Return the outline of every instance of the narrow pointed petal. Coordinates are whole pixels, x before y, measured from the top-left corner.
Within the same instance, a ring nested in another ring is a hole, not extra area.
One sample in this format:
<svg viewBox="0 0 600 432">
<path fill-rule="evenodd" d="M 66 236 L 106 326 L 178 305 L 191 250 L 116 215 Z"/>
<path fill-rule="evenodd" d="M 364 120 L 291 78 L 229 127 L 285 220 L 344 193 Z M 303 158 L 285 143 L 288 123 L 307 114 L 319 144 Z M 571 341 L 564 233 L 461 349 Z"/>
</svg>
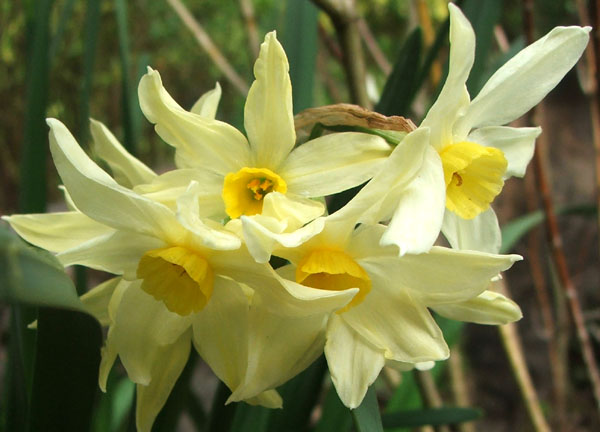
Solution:
<svg viewBox="0 0 600 432">
<path fill-rule="evenodd" d="M 190 332 L 188 331 L 180 336 L 178 340 L 172 344 L 160 348 L 153 359 L 153 365 L 151 373 L 152 379 L 148 385 L 144 385 L 138 384 L 136 388 L 136 424 L 138 432 L 150 432 L 155 419 L 166 402 L 189 357 L 191 345 L 190 340 Z"/>
<path fill-rule="evenodd" d="M 153 237 L 149 237 L 123 231 L 117 231 L 90 240 L 82 244 L 59 253 L 57 257 L 63 266 L 78 264 L 115 274 L 123 275 L 128 279 L 135 279 L 137 266 L 140 259 L 147 251 L 165 246 L 164 242 Z"/>
<path fill-rule="evenodd" d="M 89 217 L 114 228 L 119 228 L 151 235 L 176 236 L 180 234 L 175 217 L 167 207 L 140 196 L 116 183 L 108 174 L 97 166 L 82 150 L 66 127 L 56 119 L 48 119 L 47 122 L 50 127 L 50 147 L 56 167 L 64 183 L 77 207 Z"/>
<path fill-rule="evenodd" d="M 582 54 L 588 42 L 590 27 L 556 27 L 543 37 L 521 51 L 505 64 L 490 78 L 470 105 L 457 128 L 466 133 L 473 128 L 506 124 L 526 113 L 550 92 L 576 63 Z"/>
<path fill-rule="evenodd" d="M 330 320 L 327 332 L 327 341 L 324 349 L 333 383 L 340 398 L 344 405 L 351 409 L 358 407 L 362 401 L 369 387 L 375 380 L 384 365 L 384 356 L 382 351 L 375 348 L 364 339 L 338 316 L 334 315 Z"/>
<path fill-rule="evenodd" d="M 244 384 L 232 394 L 230 400 L 234 401 L 246 399 L 266 389 L 278 387 L 299 373 L 311 364 L 322 353 L 325 340 L 325 325 L 327 321 L 327 314 L 318 314 L 297 318 L 291 318 L 272 313 L 262 306 L 255 296 L 249 315 L 248 368 Z"/>
<path fill-rule="evenodd" d="M 431 131 L 431 143 L 438 150 L 454 141 L 453 133 L 454 124 L 459 115 L 468 107 L 470 98 L 465 85 L 474 61 L 475 45 L 475 35 L 470 23 L 457 6 L 451 3 L 448 5 L 450 14 L 450 53 L 448 75 L 438 98 L 427 114 L 420 127 L 429 127 Z M 457 138 L 461 140 L 462 136 Z"/>
<path fill-rule="evenodd" d="M 258 405 L 263 406 L 267 408 L 277 409 L 283 407 L 283 401 L 279 393 L 275 390 L 268 390 L 254 397 L 249 399 L 245 399 L 245 402 L 251 405 Z"/>
<path fill-rule="evenodd" d="M 401 281 L 395 280 L 395 274 L 387 269 L 379 268 L 360 259 L 360 264 L 368 273 L 374 286 L 362 303 L 342 314 L 343 320 L 372 345 L 383 351 L 386 358 L 410 363 L 443 359 L 448 356 L 448 350 L 441 331 L 431 316 L 425 305 L 414 300 L 408 290 Z"/>
<path fill-rule="evenodd" d="M 261 46 L 259 56 L 254 66 L 254 74 L 256 79 L 249 90 L 244 111 L 244 124 L 252 150 L 254 166 L 270 169 L 277 172 L 279 166 L 293 148 L 296 139 L 292 106 L 292 92 L 288 62 L 282 46 L 277 40 L 274 32 L 269 32 Z"/>
<path fill-rule="evenodd" d="M 501 232 L 494 209 L 490 208 L 473 219 L 468 220 L 464 219 L 449 210 L 445 212 L 442 230 L 444 235 L 452 247 L 452 248 L 462 250 L 472 250 L 491 253 L 499 253 L 502 240 Z"/>
<path fill-rule="evenodd" d="M 223 178 L 211 171 L 200 169 L 175 169 L 177 170 L 168 171 L 161 175 L 156 177 L 151 183 L 136 186 L 133 190 L 137 193 L 155 201 L 162 203 L 171 209 L 176 211 L 176 199 L 185 192 L 192 181 L 195 181 L 202 185 L 203 193 L 197 195 L 199 211 L 205 217 L 213 217 L 216 219 L 221 219 L 225 217 L 225 209 L 221 194 L 223 183 Z"/>
<path fill-rule="evenodd" d="M 222 92 L 220 84 L 217 82 L 214 89 L 209 91 L 202 95 L 192 107 L 191 112 L 205 118 L 210 119 L 215 119 Z"/>
<path fill-rule="evenodd" d="M 248 350 L 248 326 L 249 300 L 240 286 L 233 281 L 220 277 L 216 277 L 212 296 L 206 307 L 199 313 L 194 316 L 193 325 L 193 340 L 195 348 L 203 359 L 211 368 L 216 375 L 233 391 L 243 382 L 247 368 Z"/>
<path fill-rule="evenodd" d="M 180 107 L 164 88 L 159 73 L 150 68 L 148 73 L 141 78 L 138 91 L 141 109 L 149 121 L 155 124 L 155 129 L 162 139 L 177 149 L 176 156 L 176 162 L 179 168 L 202 168 L 209 169 L 223 176 L 230 172 L 237 172 L 241 167 L 249 165 L 249 148 L 245 137 L 235 128 L 225 123 L 207 118 L 187 111 Z"/>
<path fill-rule="evenodd" d="M 118 307 L 114 325 L 111 329 L 114 347 L 127 371 L 129 378 L 136 383 L 146 385 L 150 384 L 156 371 L 156 363 L 161 361 L 165 347 L 173 345 L 192 325 L 192 316 L 183 317 L 169 311 L 163 302 L 158 301 L 141 289 L 141 280 L 130 285 L 128 289 L 124 292 Z"/>
<path fill-rule="evenodd" d="M 93 147 L 96 155 L 106 162 L 109 166 L 116 181 L 123 186 L 130 188 L 138 184 L 149 183 L 156 175 L 152 170 L 143 163 L 128 152 L 119 142 L 106 126 L 100 122 L 90 118 L 91 133 L 93 140 Z"/>
<path fill-rule="evenodd" d="M 114 231 L 112 228 L 94 221 L 82 213 L 75 211 L 65 212 L 42 214 L 34 214 L 3 216 L 2 219 L 6 220 L 17 233 L 28 242 L 47 250 L 54 252 L 61 252 L 77 246 L 97 237 L 105 235 Z"/>
<path fill-rule="evenodd" d="M 522 317 L 522 312 L 517 304 L 503 295 L 492 291 L 487 290 L 478 296 L 468 301 L 452 304 L 436 306 L 433 309 L 439 314 L 447 318 L 461 321 L 472 322 L 480 324 L 497 325 L 501 325 L 520 320 Z"/>
<path fill-rule="evenodd" d="M 383 138 L 374 135 L 348 132 L 326 135 L 303 144 L 292 151 L 279 170 L 279 174 L 284 178 L 287 183 L 289 192 L 309 197 L 326 196 L 357 186 L 368 180 L 380 170 L 384 162 L 391 152 L 391 148 Z"/>
<path fill-rule="evenodd" d="M 108 326 L 111 322 L 108 311 L 109 303 L 116 288 L 122 279 L 119 277 L 114 277 L 98 285 L 80 297 L 87 311 L 95 317 L 99 321 L 102 326 Z"/>
<path fill-rule="evenodd" d="M 112 328 L 109 328 L 106 339 L 105 344 L 101 349 L 101 360 L 99 368 L 99 386 L 102 392 L 107 392 L 107 385 L 108 377 L 116 359 L 117 355 L 117 351 L 116 351 L 112 336 L 113 334 Z"/>
<path fill-rule="evenodd" d="M 498 126 L 481 127 L 473 131 L 469 134 L 467 141 L 478 143 L 485 146 L 494 147 L 502 151 L 508 163 L 505 178 L 513 176 L 520 177 L 524 176 L 528 164 L 533 156 L 535 148 L 535 141 L 542 131 L 540 127 L 517 128 Z"/>
<path fill-rule="evenodd" d="M 489 281 L 499 273 L 511 267 L 514 262 L 523 259 L 517 255 L 499 255 L 468 251 L 460 251 L 434 246 L 428 253 L 417 255 L 407 254 L 400 258 L 386 257 L 376 257 L 363 259 L 359 262 L 369 271 L 388 281 L 384 286 L 401 286 L 410 292 L 410 296 L 421 304 L 428 306 L 465 301 L 477 296 L 487 288 Z"/>
<path fill-rule="evenodd" d="M 401 256 L 407 253 L 417 254 L 426 252 L 431 248 L 438 237 L 441 229 L 445 209 L 446 195 L 446 189 L 443 170 L 439 155 L 432 147 L 428 147 L 426 156 L 420 171 L 397 199 L 398 204 L 386 231 L 381 238 L 381 246 L 394 245 L 398 247 Z"/>
</svg>

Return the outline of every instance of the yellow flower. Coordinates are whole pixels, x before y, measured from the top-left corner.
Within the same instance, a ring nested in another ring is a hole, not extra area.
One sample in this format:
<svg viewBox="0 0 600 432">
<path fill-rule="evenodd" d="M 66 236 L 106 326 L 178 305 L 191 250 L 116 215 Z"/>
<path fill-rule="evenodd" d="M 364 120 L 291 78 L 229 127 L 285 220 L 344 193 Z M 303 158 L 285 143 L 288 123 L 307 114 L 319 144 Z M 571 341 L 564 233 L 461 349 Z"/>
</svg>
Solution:
<svg viewBox="0 0 600 432">
<path fill-rule="evenodd" d="M 308 366 L 322 350 L 325 321 L 330 311 L 343 307 L 351 300 L 356 291 L 333 292 L 324 290 L 307 291 L 299 284 L 283 279 L 267 264 L 258 264 L 247 251 L 238 237 L 215 222 L 202 218 L 198 201 L 202 186 L 194 180 L 176 200 L 176 211 L 120 185 L 86 156 L 65 126 L 57 120 L 49 119 L 51 153 L 75 210 L 58 214 L 40 215 L 16 215 L 5 218 L 26 240 L 55 252 L 64 266 L 78 264 L 120 275 L 90 291 L 82 298 L 90 311 L 104 324 L 109 326 L 108 337 L 102 353 L 100 384 L 104 389 L 110 368 L 118 355 L 138 389 L 137 424 L 140 431 L 148 431 L 187 361 L 191 343 L 219 377 L 233 392 L 230 400 L 243 400 L 272 407 L 281 405 L 281 399 L 273 389 Z M 128 172 L 121 180 L 133 186 L 146 173 L 153 182 L 154 174 L 138 166 L 138 173 Z M 113 166 L 136 165 L 122 152 L 113 153 L 119 146 L 110 145 Z"/>
<path fill-rule="evenodd" d="M 288 62 L 282 47 L 273 33 L 267 34 L 254 67 L 255 80 L 249 91 L 244 111 L 244 125 L 248 138 L 228 124 L 187 111 L 180 107 L 164 89 L 158 72 L 150 69 L 142 79 L 138 89 L 141 108 L 149 121 L 156 124 L 156 131 L 166 142 L 176 148 L 175 160 L 178 167 L 197 171 L 204 180 L 202 184 L 206 199 L 221 205 L 220 212 L 233 218 L 261 214 L 266 197 L 277 191 L 288 199 L 312 208 L 315 203 L 307 203 L 308 198 L 325 196 L 345 190 L 365 182 L 377 171 L 390 152 L 390 148 L 384 140 L 373 135 L 358 133 L 345 133 L 331 134 L 309 141 L 294 149 L 296 139 L 292 107 L 292 94 Z M 303 224 L 311 220 L 304 216 Z"/>
</svg>

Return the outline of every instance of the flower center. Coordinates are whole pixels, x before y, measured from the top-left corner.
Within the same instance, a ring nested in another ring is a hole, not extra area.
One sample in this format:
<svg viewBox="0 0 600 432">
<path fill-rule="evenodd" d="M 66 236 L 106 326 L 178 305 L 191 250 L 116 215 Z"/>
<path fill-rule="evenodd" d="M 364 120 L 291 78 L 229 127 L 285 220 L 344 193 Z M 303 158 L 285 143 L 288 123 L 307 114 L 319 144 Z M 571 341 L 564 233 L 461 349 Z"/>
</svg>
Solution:
<svg viewBox="0 0 600 432">
<path fill-rule="evenodd" d="M 237 218 L 242 215 L 248 216 L 262 213 L 263 197 L 270 192 L 275 191 L 283 193 L 287 192 L 287 185 L 283 179 L 278 175 L 270 170 L 265 168 L 253 168 L 245 167 L 236 173 L 230 173 L 225 177 L 222 195 L 226 208 L 227 214 L 232 218 Z"/>
<path fill-rule="evenodd" d="M 502 151 L 492 147 L 487 147 L 467 141 L 446 146 L 440 152 L 443 167 L 446 186 L 446 207 L 465 219 L 472 219 L 489 208 L 490 204 L 501 191 L 504 183 L 503 176 L 507 168 L 507 162 Z"/>
<path fill-rule="evenodd" d="M 342 313 L 359 304 L 362 302 L 371 289 L 371 281 L 365 270 L 351 257 L 344 252 L 336 250 L 324 249 L 315 249 L 302 258 L 297 267 L 296 272 L 296 281 L 306 286 L 321 289 L 339 291 L 351 288 L 359 288 L 359 292 L 354 297 L 350 303 L 337 312 Z"/>
<path fill-rule="evenodd" d="M 211 296 L 213 288 L 214 276 L 213 272 L 207 261 L 201 256 L 183 247 L 168 247 L 149 251 L 140 260 L 137 270 L 137 277 L 143 280 L 142 289 L 151 295 L 157 300 L 163 301 L 169 310 L 183 316 L 199 311 L 205 307 Z"/>
</svg>

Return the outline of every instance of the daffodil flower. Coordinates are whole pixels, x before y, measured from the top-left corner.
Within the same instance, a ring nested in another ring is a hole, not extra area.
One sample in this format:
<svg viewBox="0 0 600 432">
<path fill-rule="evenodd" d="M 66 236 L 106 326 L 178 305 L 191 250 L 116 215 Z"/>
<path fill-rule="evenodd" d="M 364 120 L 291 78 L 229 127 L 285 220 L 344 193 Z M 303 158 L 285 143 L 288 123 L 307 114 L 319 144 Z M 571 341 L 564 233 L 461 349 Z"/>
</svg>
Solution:
<svg viewBox="0 0 600 432">
<path fill-rule="evenodd" d="M 380 246 L 386 227 L 378 224 L 361 224 L 357 230 L 356 225 L 365 215 L 391 205 L 384 194 L 370 192 L 369 182 L 366 193 L 360 193 L 341 210 L 322 219 L 323 227 L 314 235 L 292 248 L 286 248 L 284 242 L 278 242 L 273 250 L 274 254 L 288 260 L 291 264 L 278 270 L 283 277 L 313 289 L 341 292 L 348 289 L 359 289 L 351 302 L 331 314 L 327 325 L 325 351 L 330 372 L 340 398 L 347 407 L 354 408 L 360 404 L 368 387 L 375 379 L 386 362 L 405 368 L 421 363 L 445 359 L 449 353 L 440 330 L 427 309 L 471 301 L 485 291 L 491 278 L 521 258 L 515 255 L 500 255 L 435 247 L 424 253 L 398 255 L 397 246 Z M 404 180 L 390 186 L 403 191 L 405 186 L 413 182 L 425 154 L 431 150 L 426 128 L 414 132 L 407 137 L 407 141 L 397 147 L 390 157 L 398 171 L 386 171 L 386 175 L 398 177 L 397 172 L 403 172 Z M 243 216 L 248 242 L 256 241 L 250 248 L 268 248 L 272 245 L 261 236 L 261 220 Z"/>
<path fill-rule="evenodd" d="M 109 325 L 109 334 L 103 351 L 100 382 L 103 387 L 109 370 L 118 354 L 132 380 L 138 384 L 138 403 L 137 420 L 139 430 L 149 430 L 187 360 L 191 343 L 217 374 L 233 391 L 231 400 L 244 400 L 269 406 L 279 406 L 282 400 L 271 389 L 281 384 L 310 364 L 321 353 L 324 337 L 324 326 L 330 312 L 347 304 L 358 290 L 339 292 L 306 289 L 297 283 L 283 279 L 266 264 L 258 264 L 241 244 L 239 238 L 216 223 L 200 218 L 198 202 L 199 183 L 192 181 L 186 191 L 177 198 L 177 211 L 121 186 L 87 157 L 65 126 L 57 120 L 49 119 L 51 152 L 56 166 L 77 211 L 51 216 L 54 225 L 48 234 L 41 225 L 45 220 L 33 215 L 16 215 L 5 219 L 28 241 L 56 252 L 63 265 L 80 264 L 122 276 L 99 286 L 84 296 L 83 301 L 102 323 Z M 123 154 L 115 159 L 124 163 Z M 296 334 L 292 343 L 289 334 Z"/>
<path fill-rule="evenodd" d="M 296 139 L 292 107 L 292 94 L 288 62 L 282 47 L 272 32 L 267 34 L 254 68 L 255 80 L 249 91 L 245 106 L 244 123 L 248 138 L 232 126 L 185 110 L 178 105 L 163 87 L 158 71 L 150 70 L 142 79 L 139 86 L 140 105 L 148 120 L 156 124 L 156 131 L 166 142 L 176 148 L 175 162 L 178 167 L 196 170 L 207 201 L 221 204 L 221 213 L 234 219 L 244 215 L 254 215 L 262 213 L 265 197 L 276 191 L 286 198 L 310 207 L 315 203 L 306 203 L 308 198 L 324 196 L 342 191 L 365 182 L 376 172 L 390 152 L 390 148 L 384 140 L 373 135 L 358 133 L 345 133 L 331 134 L 309 141 L 294 149 Z M 304 217 L 303 223 L 309 222 L 309 217 Z"/>
<path fill-rule="evenodd" d="M 384 244 L 396 244 L 402 253 L 426 251 L 436 239 L 441 227 L 452 247 L 459 247 L 459 243 L 468 244 L 472 249 L 497 253 L 500 240 L 497 218 L 490 205 L 501 190 L 506 179 L 512 176 L 523 176 L 534 151 L 535 140 L 542 130 L 538 127 L 516 128 L 503 126 L 527 112 L 552 90 L 579 59 L 588 41 L 589 27 L 557 27 L 537 41 L 521 51 L 495 72 L 472 101 L 465 85 L 473 63 L 475 48 L 475 37 L 472 27 L 458 7 L 450 2 L 450 47 L 448 75 L 438 98 L 419 127 L 429 129 L 431 146 L 435 151 L 427 154 L 417 181 L 406 190 L 388 217 L 392 216 L 388 231 L 382 240 Z M 423 233 L 422 215 L 427 215 L 429 233 Z M 440 187 L 444 196 L 443 201 L 439 201 Z M 420 232 L 422 236 L 414 237 L 413 232 Z"/>
</svg>

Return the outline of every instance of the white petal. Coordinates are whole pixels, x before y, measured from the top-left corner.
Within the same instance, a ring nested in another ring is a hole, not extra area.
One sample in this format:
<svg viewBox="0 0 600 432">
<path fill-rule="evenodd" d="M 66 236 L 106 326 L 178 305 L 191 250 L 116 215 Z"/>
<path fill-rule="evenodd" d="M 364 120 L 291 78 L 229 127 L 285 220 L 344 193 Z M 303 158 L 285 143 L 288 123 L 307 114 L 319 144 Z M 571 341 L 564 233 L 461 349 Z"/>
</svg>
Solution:
<svg viewBox="0 0 600 432">
<path fill-rule="evenodd" d="M 359 221 L 365 223 L 375 223 L 390 218 L 397 205 L 397 197 L 419 172 L 422 166 L 429 147 L 429 128 L 419 128 L 406 136 L 396 147 L 382 166 L 380 170 L 347 205 L 330 216 L 330 220 L 349 219 L 353 225 Z"/>
<path fill-rule="evenodd" d="M 95 153 L 108 164 L 111 169 L 113 176 L 118 183 L 126 187 L 131 187 L 138 184 L 149 183 L 156 175 L 152 170 L 143 163 L 128 152 L 119 142 L 106 126 L 100 122 L 90 118 L 91 133 L 93 140 L 93 145 Z"/>
<path fill-rule="evenodd" d="M 391 152 L 391 148 L 384 139 L 375 135 L 347 132 L 326 135 L 307 142 L 292 151 L 278 172 L 287 182 L 289 192 L 309 197 L 325 196 L 343 191 L 359 185 L 367 181 L 382 168 L 383 163 Z"/>
<path fill-rule="evenodd" d="M 220 277 L 216 277 L 212 296 L 206 307 L 194 316 L 193 327 L 193 340 L 196 350 L 217 376 L 233 391 L 243 382 L 246 373 L 248 354 L 248 321 L 249 301 L 240 286 L 233 281 Z"/>
<path fill-rule="evenodd" d="M 311 364 L 322 352 L 325 341 L 325 325 L 327 321 L 327 315 L 319 314 L 296 318 L 290 318 L 272 313 L 262 306 L 255 295 L 249 316 L 248 369 L 244 384 L 231 395 L 230 400 L 234 401 L 246 399 L 267 389 L 278 387 L 299 373 Z"/>
<path fill-rule="evenodd" d="M 546 35 L 521 51 L 514 57 L 502 66 L 487 82 L 472 102 L 457 128 L 467 132 L 471 129 L 483 126 L 503 125 L 519 117 L 528 111 L 534 106 L 552 90 L 577 61 L 588 43 L 590 27 L 556 27 Z"/>
<path fill-rule="evenodd" d="M 422 304 L 428 306 L 469 300 L 484 291 L 492 278 L 502 271 L 508 269 L 516 261 L 523 259 L 517 255 L 498 255 L 469 251 L 460 251 L 434 246 L 428 253 L 417 255 L 408 254 L 398 258 L 382 256 L 362 259 L 359 263 L 370 273 L 374 273 L 389 281 L 388 285 L 402 287 L 409 290 L 411 297 Z"/>
<path fill-rule="evenodd" d="M 397 198 L 398 204 L 386 231 L 381 239 L 381 246 L 398 245 L 400 256 L 409 253 L 421 253 L 426 252 L 431 248 L 438 237 L 441 229 L 445 209 L 446 189 L 443 170 L 438 152 L 429 146 L 424 162 L 419 172 L 412 181 Z"/>
<path fill-rule="evenodd" d="M 322 231 L 324 226 L 325 218 L 319 218 L 303 227 L 291 232 L 283 232 L 286 226 L 274 218 L 260 215 L 248 216 L 241 216 L 244 240 L 248 249 L 257 262 L 262 263 L 268 262 L 273 251 L 279 248 L 295 248 L 304 243 Z"/>
<path fill-rule="evenodd" d="M 457 118 L 469 104 L 469 95 L 465 85 L 474 61 L 475 45 L 475 34 L 468 20 L 454 4 L 449 3 L 450 21 L 450 53 L 448 75 L 437 100 L 430 109 L 420 127 L 429 127 L 431 131 L 431 143 L 438 150 L 454 141 L 454 124 Z M 463 137 L 457 137 L 460 141 Z"/>
<path fill-rule="evenodd" d="M 163 302 L 158 301 L 141 289 L 141 280 L 133 284 L 124 292 L 116 314 L 114 325 L 111 329 L 112 342 L 131 380 L 139 384 L 148 385 L 154 378 L 153 374 L 156 370 L 156 362 L 162 358 L 164 348 L 172 345 L 191 327 L 192 315 L 184 317 L 169 311 Z"/>
<path fill-rule="evenodd" d="M 149 235 L 169 237 L 179 235 L 181 230 L 173 214 L 167 207 L 140 196 L 116 183 L 109 175 L 98 167 L 82 150 L 66 127 L 56 119 L 46 119 L 50 129 L 50 147 L 56 167 L 73 200 L 79 209 L 89 217 L 114 228 L 121 228 Z"/>
<path fill-rule="evenodd" d="M 528 164 L 533 156 L 535 148 L 535 141 L 542 131 L 540 127 L 517 128 L 498 126 L 490 126 L 477 129 L 471 132 L 467 138 L 467 141 L 474 142 L 486 146 L 494 147 L 502 151 L 508 163 L 507 170 L 505 174 L 505 178 L 513 176 L 520 177 L 524 176 Z"/>
<path fill-rule="evenodd" d="M 144 385 L 138 384 L 136 388 L 136 427 L 139 432 L 150 432 L 155 419 L 166 402 L 176 382 L 184 368 L 189 357 L 190 349 L 191 345 L 190 340 L 190 331 L 185 334 L 181 335 L 177 341 L 170 345 L 161 347 L 153 358 L 152 372 L 151 370 L 152 379 L 148 385 Z"/>
<path fill-rule="evenodd" d="M 461 321 L 472 322 L 480 324 L 501 325 L 516 321 L 522 318 L 522 313 L 518 305 L 503 295 L 492 291 L 487 290 L 478 296 L 468 301 L 452 304 L 440 305 L 433 308 L 437 313 L 447 318 Z"/>
<path fill-rule="evenodd" d="M 234 234 L 227 231 L 219 225 L 217 229 L 208 225 L 201 220 L 200 215 L 200 209 L 198 203 L 198 197 L 201 193 L 202 187 L 199 183 L 192 181 L 184 194 L 177 199 L 177 217 L 182 226 L 188 230 L 190 238 L 190 242 L 195 246 L 199 248 L 205 247 L 217 250 L 225 250 L 236 249 L 241 246 L 241 240 Z"/>
<path fill-rule="evenodd" d="M 353 409 L 358 407 L 362 401 L 369 387 L 376 379 L 384 364 L 384 356 L 382 351 L 375 348 L 365 340 L 338 316 L 334 315 L 330 320 L 327 332 L 327 341 L 325 345 L 325 352 L 331 377 L 339 397 L 346 407 Z"/>
<path fill-rule="evenodd" d="M 278 167 L 292 149 L 296 139 L 292 107 L 292 92 L 288 62 L 282 46 L 277 40 L 274 32 L 270 32 L 265 36 L 265 40 L 261 45 L 259 56 L 254 66 L 254 74 L 256 78 L 248 93 L 244 113 L 244 125 L 252 149 L 254 166 L 265 168 L 278 172 Z"/>
<path fill-rule="evenodd" d="M 442 230 L 447 240 L 454 249 L 467 250 L 472 250 L 491 253 L 499 253 L 502 239 L 500 229 L 496 215 L 493 209 L 489 209 L 470 220 L 464 219 L 449 210 L 445 212 Z"/>
<path fill-rule="evenodd" d="M 122 274 L 128 279 L 135 279 L 137 267 L 140 259 L 147 251 L 165 246 L 165 243 L 155 238 L 122 231 L 117 231 L 93 239 L 74 248 L 66 250 L 56 256 L 64 266 L 78 264 L 115 274 Z"/>
<path fill-rule="evenodd" d="M 111 320 L 109 316 L 108 309 L 109 304 L 115 289 L 122 279 L 119 277 L 114 277 L 98 285 L 90 290 L 80 297 L 87 311 L 95 317 L 99 321 L 102 326 L 108 326 Z"/>
<path fill-rule="evenodd" d="M 249 148 L 245 137 L 235 128 L 225 123 L 209 119 L 193 113 L 186 111 L 178 105 L 163 87 L 159 72 L 149 69 L 148 73 L 141 78 L 138 90 L 141 109 L 149 121 L 156 124 L 155 129 L 162 139 L 177 149 L 176 154 L 176 162 L 180 168 L 192 168 L 197 167 L 211 170 L 222 175 L 232 172 L 237 172 L 241 167 L 248 166 L 249 160 Z"/>
<path fill-rule="evenodd" d="M 207 92 L 202 95 L 191 108 L 191 112 L 205 118 L 210 119 L 215 119 L 215 118 L 222 92 L 220 84 L 217 82 L 214 89 Z"/>
<path fill-rule="evenodd" d="M 70 212 L 3 216 L 2 219 L 6 220 L 19 235 L 30 243 L 53 252 L 61 252 L 77 246 L 97 237 L 105 235 L 114 231 L 112 228 L 94 221 L 82 213 L 75 211 Z"/>
<path fill-rule="evenodd" d="M 214 217 L 218 219 L 225 217 L 225 208 L 221 194 L 223 187 L 223 177 L 211 171 L 193 168 L 195 169 L 178 169 L 167 172 L 155 178 L 151 183 L 137 186 L 133 189 L 135 192 L 167 206 L 173 210 L 176 210 L 176 199 L 185 192 L 192 180 L 202 185 L 202 193 L 197 195 L 199 212 L 204 217 Z"/>
<path fill-rule="evenodd" d="M 286 231 L 290 232 L 301 227 L 320 216 L 325 212 L 325 207 L 323 203 L 289 193 L 284 195 L 278 192 L 271 192 L 264 197 L 263 204 L 262 215 L 275 218 L 286 223 Z"/>
<path fill-rule="evenodd" d="M 359 263 L 368 272 L 373 285 L 363 302 L 350 309 L 342 314 L 343 320 L 372 345 L 383 351 L 386 358 L 406 362 L 415 362 L 445 359 L 449 353 L 443 338 L 441 331 L 431 316 L 425 305 L 414 300 L 406 287 L 399 281 L 394 278 L 395 274 L 387 269 L 375 267 L 360 259 Z"/>
</svg>

